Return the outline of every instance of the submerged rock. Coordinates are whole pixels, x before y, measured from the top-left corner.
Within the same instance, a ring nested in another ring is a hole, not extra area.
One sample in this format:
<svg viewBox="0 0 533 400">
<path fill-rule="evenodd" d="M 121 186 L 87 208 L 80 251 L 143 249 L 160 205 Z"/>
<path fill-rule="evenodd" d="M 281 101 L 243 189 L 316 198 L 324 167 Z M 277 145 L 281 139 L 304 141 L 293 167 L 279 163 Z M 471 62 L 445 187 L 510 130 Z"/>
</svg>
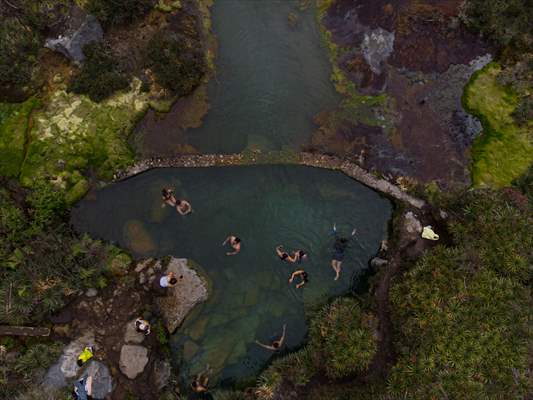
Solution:
<svg viewBox="0 0 533 400">
<path fill-rule="evenodd" d="M 148 349 L 142 346 L 136 345 L 123 345 L 121 349 L 119 365 L 121 372 L 125 375 L 130 379 L 134 379 L 143 372 L 145 367 L 148 362 Z"/>
<path fill-rule="evenodd" d="M 143 254 L 151 252 L 155 249 L 155 245 L 151 237 L 145 228 L 143 222 L 136 220 L 131 220 L 125 223 L 124 230 L 124 237 L 126 241 L 127 245 L 133 252 Z"/>
<path fill-rule="evenodd" d="M 198 304 L 207 300 L 208 294 L 208 287 L 204 278 L 200 276 L 198 272 L 188 266 L 187 259 L 183 259 L 171 258 L 169 263 L 166 269 L 166 273 L 173 272 L 178 278 L 178 284 L 168 290 L 168 295 L 157 299 L 157 303 L 168 331 L 172 333 L 176 330 L 190 311 Z"/>
<path fill-rule="evenodd" d="M 55 51 L 59 52 L 69 59 L 76 62 L 82 62 L 85 58 L 83 51 L 84 46 L 92 42 L 100 42 L 103 38 L 103 30 L 97 19 L 92 15 L 81 15 L 75 6 L 70 17 L 69 25 L 65 31 L 56 38 L 48 38 L 45 43 L 45 47 Z"/>
</svg>

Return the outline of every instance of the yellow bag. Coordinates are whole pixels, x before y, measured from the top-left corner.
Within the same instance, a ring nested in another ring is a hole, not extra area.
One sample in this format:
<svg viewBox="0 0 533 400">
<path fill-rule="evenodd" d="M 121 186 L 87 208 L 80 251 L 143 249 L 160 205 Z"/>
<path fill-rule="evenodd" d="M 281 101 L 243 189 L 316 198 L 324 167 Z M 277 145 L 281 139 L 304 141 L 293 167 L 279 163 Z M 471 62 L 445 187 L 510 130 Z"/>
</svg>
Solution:
<svg viewBox="0 0 533 400">
<path fill-rule="evenodd" d="M 439 235 L 437 234 L 433 231 L 431 226 L 426 226 L 425 228 L 424 226 L 421 236 L 422 238 L 430 240 L 435 240 L 433 241 L 439 240 Z"/>
</svg>

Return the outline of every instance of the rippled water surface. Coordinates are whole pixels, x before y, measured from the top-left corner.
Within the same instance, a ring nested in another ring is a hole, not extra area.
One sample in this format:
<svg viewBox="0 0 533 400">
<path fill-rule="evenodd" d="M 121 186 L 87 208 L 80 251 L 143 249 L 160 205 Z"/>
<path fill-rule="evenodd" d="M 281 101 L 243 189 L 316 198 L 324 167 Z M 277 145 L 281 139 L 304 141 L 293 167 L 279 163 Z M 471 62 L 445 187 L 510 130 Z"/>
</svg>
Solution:
<svg viewBox="0 0 533 400">
<path fill-rule="evenodd" d="M 289 166 L 251 166 L 198 169 L 165 169 L 153 170 L 91 194 L 74 209 L 72 222 L 77 230 L 117 243 L 139 257 L 171 255 L 193 259 L 200 265 L 212 282 L 212 292 L 208 301 L 193 312 L 174 336 L 174 347 L 185 362 L 181 371 L 184 377 L 210 364 L 218 378 L 237 379 L 256 374 L 273 355 L 254 344 L 255 338 L 267 343 L 287 323 L 287 345 L 289 349 L 301 345 L 306 335 L 306 312 L 334 295 L 345 294 L 367 266 L 368 260 L 377 250 L 386 233 L 386 225 L 391 213 L 389 201 L 340 173 L 307 167 Z M 335 221 L 340 232 L 347 235 L 355 226 L 359 231 L 348 250 L 340 281 L 335 282 L 330 260 L 333 237 L 329 234 Z M 165 186 L 174 187 L 178 197 L 187 199 L 193 204 L 194 214 L 183 217 L 168 207 L 161 208 L 160 189 Z M 310 260 L 298 266 L 282 262 L 275 256 L 274 247 L 282 243 L 288 249 L 303 249 L 310 253 Z M 227 235 L 233 233 L 243 239 L 242 253 L 229 258 L 221 244 Z M 296 289 L 287 282 L 290 273 L 297 267 L 302 267 L 309 273 L 309 283 L 302 289 Z"/>
<path fill-rule="evenodd" d="M 209 85 L 209 100 L 211 107 L 202 127 L 189 131 L 188 139 L 194 147 L 203 152 L 239 152 L 248 148 L 268 150 L 293 149 L 307 143 L 314 129 L 312 119 L 318 112 L 332 107 L 339 101 L 330 79 L 331 69 L 316 21 L 316 11 L 311 7 L 301 11 L 298 1 L 286 0 L 216 0 L 212 9 L 213 29 L 219 43 L 219 51 L 216 61 L 216 76 Z"/>
</svg>

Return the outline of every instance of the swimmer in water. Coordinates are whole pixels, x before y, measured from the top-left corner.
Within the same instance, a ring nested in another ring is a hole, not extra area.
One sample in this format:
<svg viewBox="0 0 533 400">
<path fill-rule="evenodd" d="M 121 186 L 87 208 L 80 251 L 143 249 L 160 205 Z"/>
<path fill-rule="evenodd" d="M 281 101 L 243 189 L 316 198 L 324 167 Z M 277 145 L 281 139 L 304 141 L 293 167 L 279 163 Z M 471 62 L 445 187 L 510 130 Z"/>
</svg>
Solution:
<svg viewBox="0 0 533 400">
<path fill-rule="evenodd" d="M 255 343 L 268 350 L 273 351 L 278 351 L 283 345 L 285 339 L 286 329 L 286 324 L 284 324 L 283 327 L 283 332 L 280 338 L 276 340 L 273 341 L 271 345 L 267 345 L 262 343 L 257 340 L 256 339 Z"/>
<path fill-rule="evenodd" d="M 162 191 L 162 195 L 163 203 L 162 208 L 166 205 L 173 207 L 176 207 L 176 199 L 174 195 L 171 193 L 173 193 L 172 189 L 167 188 L 163 188 Z"/>
<path fill-rule="evenodd" d="M 286 261 L 292 263 L 294 263 L 296 260 L 294 256 L 292 257 L 286 252 L 283 250 L 283 246 L 281 245 L 280 245 L 276 247 L 276 252 L 281 261 Z"/>
<path fill-rule="evenodd" d="M 295 260 L 295 262 L 301 263 L 302 261 L 306 261 L 308 257 L 308 255 L 305 251 L 301 250 L 297 250 L 293 252 L 293 257 Z"/>
<path fill-rule="evenodd" d="M 241 249 L 241 239 L 235 236 L 229 235 L 222 244 L 222 246 L 225 246 L 229 241 L 230 246 L 232 247 L 234 251 L 232 252 L 227 252 L 226 255 L 231 256 L 235 255 L 239 253 Z"/>
<path fill-rule="evenodd" d="M 177 200 L 176 203 L 176 208 L 177 212 L 181 215 L 186 215 L 193 212 L 191 204 L 188 201 L 184 200 Z"/>
<path fill-rule="evenodd" d="M 298 289 L 305 285 L 308 281 L 308 274 L 303 270 L 295 270 L 291 275 L 289 279 L 289 283 L 292 283 L 295 277 L 299 277 L 301 278 L 301 282 L 296 285 L 297 290 Z"/>
</svg>

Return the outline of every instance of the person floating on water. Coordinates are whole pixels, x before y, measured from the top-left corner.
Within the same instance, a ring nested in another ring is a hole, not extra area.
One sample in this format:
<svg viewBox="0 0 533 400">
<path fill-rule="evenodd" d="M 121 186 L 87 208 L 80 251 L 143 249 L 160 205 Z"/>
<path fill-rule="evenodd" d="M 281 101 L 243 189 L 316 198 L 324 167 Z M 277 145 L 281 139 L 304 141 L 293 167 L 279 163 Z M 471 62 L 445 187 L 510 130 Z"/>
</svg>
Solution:
<svg viewBox="0 0 533 400">
<path fill-rule="evenodd" d="M 296 258 L 294 256 L 292 257 L 286 252 L 284 250 L 282 245 L 280 245 L 276 247 L 276 252 L 281 261 L 286 261 L 292 263 L 296 262 Z"/>
<path fill-rule="evenodd" d="M 286 324 L 284 324 L 283 327 L 283 331 L 281 337 L 278 339 L 273 341 L 271 345 L 264 344 L 256 340 L 255 343 L 264 348 L 271 351 L 278 351 L 283 345 L 285 339 L 286 329 Z"/>
<path fill-rule="evenodd" d="M 353 230 L 350 238 L 340 237 L 337 233 L 336 224 L 334 224 L 332 233 L 335 237 L 335 242 L 333 246 L 333 250 L 334 250 L 331 262 L 331 265 L 334 270 L 336 274 L 334 280 L 338 280 L 340 276 L 341 266 L 344 259 L 346 249 L 348 248 L 350 240 L 354 237 L 356 231 L 355 227 Z"/>
<path fill-rule="evenodd" d="M 176 201 L 176 208 L 177 212 L 181 215 L 186 215 L 192 213 L 192 207 L 190 203 L 187 201 L 182 199 Z"/>
<path fill-rule="evenodd" d="M 138 333 L 142 333 L 145 335 L 149 335 L 151 331 L 150 323 L 142 318 L 140 317 L 135 320 L 135 328 Z"/>
<path fill-rule="evenodd" d="M 222 246 L 225 246 L 229 241 L 230 246 L 235 250 L 232 252 L 227 252 L 226 255 L 231 256 L 235 255 L 239 253 L 241 249 L 241 239 L 236 236 L 231 235 L 226 238 L 222 244 Z"/>
<path fill-rule="evenodd" d="M 297 290 L 299 288 L 300 288 L 305 285 L 308 281 L 308 275 L 306 271 L 299 269 L 301 270 L 297 270 L 292 273 L 288 281 L 290 282 L 288 283 L 292 283 L 295 277 L 299 277 L 301 278 L 301 282 L 296 285 Z"/>
<path fill-rule="evenodd" d="M 208 375 L 210 372 L 210 368 L 208 364 L 204 372 L 202 372 L 196 375 L 194 379 L 191 383 L 192 390 L 197 393 L 204 393 L 208 391 L 209 378 Z"/>
<path fill-rule="evenodd" d="M 167 188 L 163 188 L 162 191 L 162 195 L 163 203 L 162 208 L 166 205 L 173 207 L 176 207 L 177 202 L 172 190 L 172 189 Z"/>
</svg>

